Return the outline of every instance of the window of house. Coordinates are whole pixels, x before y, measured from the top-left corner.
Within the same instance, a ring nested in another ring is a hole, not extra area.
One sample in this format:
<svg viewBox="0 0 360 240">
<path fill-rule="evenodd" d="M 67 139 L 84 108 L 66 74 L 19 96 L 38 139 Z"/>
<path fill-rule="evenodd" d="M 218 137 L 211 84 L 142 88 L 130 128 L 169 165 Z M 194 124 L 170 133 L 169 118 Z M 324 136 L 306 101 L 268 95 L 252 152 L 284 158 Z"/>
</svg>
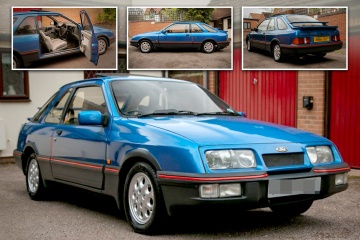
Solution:
<svg viewBox="0 0 360 240">
<path fill-rule="evenodd" d="M 35 34 L 37 33 L 36 26 L 35 17 L 26 17 L 18 27 L 15 31 L 14 34 L 15 35 L 22 35 L 31 34 Z"/>
<path fill-rule="evenodd" d="M 28 75 L 28 71 L 19 71 L 11 70 L 12 64 L 12 60 L 10 50 L 6 49 L 0 49 L 0 101 L 29 101 L 29 92 Z"/>
<path fill-rule="evenodd" d="M 251 28 L 251 24 L 248 22 L 244 22 L 243 24 L 243 28 L 246 29 L 250 29 Z"/>
<path fill-rule="evenodd" d="M 227 18 L 227 23 L 228 29 L 231 29 L 231 18 L 229 18 L 228 20 Z"/>
</svg>

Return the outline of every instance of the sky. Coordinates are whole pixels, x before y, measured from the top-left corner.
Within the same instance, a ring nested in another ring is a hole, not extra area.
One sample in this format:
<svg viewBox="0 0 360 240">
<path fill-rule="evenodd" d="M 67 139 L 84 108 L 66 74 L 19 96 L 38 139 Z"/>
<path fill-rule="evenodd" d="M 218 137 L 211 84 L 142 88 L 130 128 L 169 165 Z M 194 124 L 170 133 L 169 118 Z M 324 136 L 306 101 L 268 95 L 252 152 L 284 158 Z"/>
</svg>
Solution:
<svg viewBox="0 0 360 240">
<path fill-rule="evenodd" d="M 264 8 L 245 8 L 244 6 L 243 11 L 243 13 L 242 17 L 244 18 L 248 18 L 250 13 L 259 13 L 266 12 L 268 11 Z"/>
</svg>

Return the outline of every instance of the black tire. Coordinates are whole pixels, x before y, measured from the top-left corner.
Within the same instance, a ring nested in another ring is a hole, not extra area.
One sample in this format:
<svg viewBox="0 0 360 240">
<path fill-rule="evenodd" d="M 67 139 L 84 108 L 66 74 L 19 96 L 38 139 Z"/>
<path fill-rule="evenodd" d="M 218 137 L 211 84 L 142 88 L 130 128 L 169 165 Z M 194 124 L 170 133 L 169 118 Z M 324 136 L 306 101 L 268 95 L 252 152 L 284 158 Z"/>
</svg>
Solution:
<svg viewBox="0 0 360 240">
<path fill-rule="evenodd" d="M 22 66 L 21 60 L 14 54 L 13 55 L 13 69 L 21 68 Z"/>
<path fill-rule="evenodd" d="M 283 56 L 281 48 L 279 44 L 277 43 L 276 42 L 273 46 L 272 51 L 272 53 L 274 61 L 279 62 L 281 62 L 283 60 Z"/>
<path fill-rule="evenodd" d="M 313 200 L 309 200 L 305 201 L 297 202 L 292 203 L 282 204 L 270 206 L 270 209 L 274 212 L 281 215 L 286 216 L 296 216 L 301 214 L 305 212 L 312 206 Z"/>
<path fill-rule="evenodd" d="M 105 38 L 101 37 L 99 37 L 98 40 L 98 54 L 101 55 L 105 53 L 107 49 L 108 45 L 107 44 L 107 40 Z"/>
<path fill-rule="evenodd" d="M 155 234 L 163 224 L 163 222 L 166 216 L 162 193 L 154 169 L 149 164 L 142 162 L 138 162 L 131 168 L 126 177 L 123 197 L 124 209 L 127 220 L 135 231 L 136 232 L 144 234 Z"/>
<path fill-rule="evenodd" d="M 43 181 L 40 169 L 40 167 L 35 154 L 34 153 L 29 156 L 27 164 L 26 173 L 26 184 L 28 193 L 31 199 L 36 200 L 40 200 L 44 198 L 45 194 L 45 186 L 43 185 Z"/>
<path fill-rule="evenodd" d="M 139 47 L 139 48 L 142 53 L 150 53 L 152 51 L 153 47 L 151 42 L 147 40 L 144 40 L 140 42 Z"/>
<path fill-rule="evenodd" d="M 211 53 L 215 50 L 215 46 L 214 42 L 210 41 L 205 41 L 202 45 L 202 51 L 206 53 Z"/>
<path fill-rule="evenodd" d="M 246 45 L 247 43 L 247 51 L 252 52 L 253 50 L 253 46 L 252 48 L 250 40 L 247 40 Z"/>
</svg>

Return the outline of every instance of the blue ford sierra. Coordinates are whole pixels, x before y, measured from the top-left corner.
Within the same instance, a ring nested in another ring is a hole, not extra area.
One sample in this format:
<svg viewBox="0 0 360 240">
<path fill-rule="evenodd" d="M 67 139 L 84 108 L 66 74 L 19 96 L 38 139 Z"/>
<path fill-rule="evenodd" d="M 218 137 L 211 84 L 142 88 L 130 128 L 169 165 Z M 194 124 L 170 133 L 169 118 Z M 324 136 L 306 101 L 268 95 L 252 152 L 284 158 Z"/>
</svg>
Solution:
<svg viewBox="0 0 360 240">
<path fill-rule="evenodd" d="M 184 210 L 202 210 L 213 211 L 219 209 L 236 210 L 269 207 L 274 213 L 290 216 L 301 214 L 310 208 L 314 200 L 322 199 L 347 189 L 347 174 L 349 167 L 342 159 L 335 145 L 325 138 L 297 129 L 248 119 L 243 112 L 237 112 L 217 97 L 201 86 L 185 81 L 162 78 L 123 75 L 85 80 L 68 84 L 60 88 L 31 119 L 21 127 L 17 147 L 14 151 L 16 162 L 25 175 L 27 190 L 32 199 L 38 200 L 45 196 L 50 182 L 57 182 L 112 196 L 116 201 L 119 208 L 123 209 L 130 224 L 136 232 L 145 233 L 159 231 L 168 216 L 172 216 Z"/>
<path fill-rule="evenodd" d="M 115 35 L 111 30 L 100 27 L 93 26 L 85 10 L 81 10 L 80 15 L 81 23 L 79 24 L 58 12 L 39 11 L 17 12 L 13 12 L 13 36 L 12 40 L 13 60 L 13 69 L 31 66 L 30 65 L 34 62 L 81 52 L 95 65 L 97 65 L 99 56 L 105 53 L 109 45 L 114 43 L 116 39 Z"/>
<path fill-rule="evenodd" d="M 342 48 L 343 43 L 340 38 L 340 34 L 337 26 L 328 26 L 326 22 L 321 22 L 307 15 L 286 14 L 284 15 L 275 15 L 265 19 L 254 29 L 246 36 L 247 51 L 252 51 L 256 48 L 270 52 L 274 60 L 278 62 L 283 60 L 286 55 L 299 56 L 310 54 L 320 57 L 324 57 L 328 53 Z"/>
<path fill-rule="evenodd" d="M 139 34 L 132 37 L 130 41 L 131 46 L 139 48 L 141 52 L 148 53 L 155 49 L 164 48 L 170 49 L 189 48 L 201 50 L 206 53 L 210 53 L 218 49 L 222 49 L 226 47 L 231 43 L 228 37 L 227 31 L 220 30 L 212 27 L 207 24 L 200 22 L 174 22 L 160 31 L 150 32 Z"/>
</svg>

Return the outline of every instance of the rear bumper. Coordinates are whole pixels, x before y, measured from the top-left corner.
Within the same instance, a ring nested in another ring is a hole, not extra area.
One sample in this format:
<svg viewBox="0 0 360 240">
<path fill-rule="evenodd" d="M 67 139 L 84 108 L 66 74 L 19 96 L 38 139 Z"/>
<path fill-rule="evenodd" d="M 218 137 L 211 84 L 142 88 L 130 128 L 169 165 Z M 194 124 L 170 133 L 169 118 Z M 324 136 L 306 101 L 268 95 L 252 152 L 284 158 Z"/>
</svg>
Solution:
<svg viewBox="0 0 360 240">
<path fill-rule="evenodd" d="M 337 167 L 324 168 L 317 172 L 317 168 L 305 173 L 269 175 L 265 172 L 244 176 L 233 177 L 217 175 L 208 178 L 198 174 L 197 175 L 189 174 L 181 176 L 173 175 L 176 173 L 158 172 L 158 177 L 164 197 L 165 204 L 169 215 L 174 215 L 185 210 L 202 210 L 211 209 L 212 212 L 215 209 L 220 210 L 224 208 L 237 209 L 252 209 L 256 208 L 267 207 L 273 204 L 280 204 L 306 200 L 313 200 L 325 198 L 339 192 L 346 190 L 349 184 L 335 185 L 335 174 L 344 173 L 350 170 L 346 163 L 335 166 Z M 268 186 L 269 180 L 288 179 L 295 179 L 312 178 L 315 177 L 321 177 L 321 186 L 320 191 L 313 194 L 306 194 L 272 198 L 268 198 Z M 222 198 L 200 198 L 200 184 L 225 184 L 228 183 L 241 183 L 241 196 Z"/>
<path fill-rule="evenodd" d="M 223 42 L 217 42 L 217 48 L 224 48 L 228 46 L 229 46 L 230 42 L 228 39 L 227 41 Z"/>
<path fill-rule="evenodd" d="M 282 44 L 280 45 L 283 53 L 289 55 L 300 55 L 311 54 L 322 53 L 326 53 L 341 49 L 344 42 L 340 41 L 338 42 L 323 44 L 318 44 L 298 45 L 288 45 Z"/>
</svg>

